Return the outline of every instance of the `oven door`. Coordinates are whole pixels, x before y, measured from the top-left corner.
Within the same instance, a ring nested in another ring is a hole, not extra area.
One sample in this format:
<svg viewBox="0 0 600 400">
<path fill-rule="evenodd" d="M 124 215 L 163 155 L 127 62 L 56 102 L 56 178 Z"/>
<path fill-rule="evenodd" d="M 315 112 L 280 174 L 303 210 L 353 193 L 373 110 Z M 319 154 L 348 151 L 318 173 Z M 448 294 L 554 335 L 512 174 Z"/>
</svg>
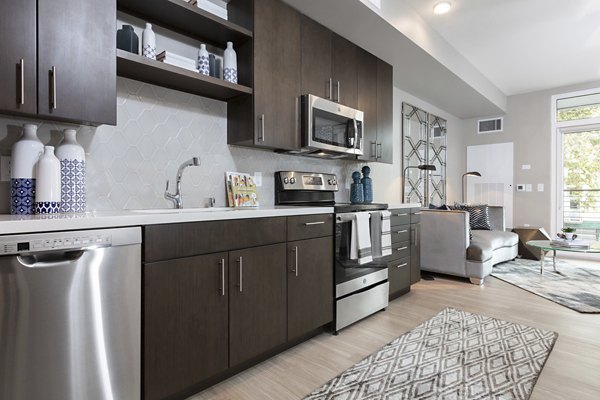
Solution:
<svg viewBox="0 0 600 400">
<path fill-rule="evenodd" d="M 350 259 L 350 252 L 352 223 L 351 221 L 336 217 L 335 256 L 335 268 L 336 298 L 342 297 L 376 284 L 386 281 L 388 277 L 387 264 L 378 259 L 366 264 L 358 264 L 357 260 Z"/>
<path fill-rule="evenodd" d="M 306 149 L 317 149 L 347 154 L 363 155 L 363 146 L 364 116 L 363 112 L 313 95 L 304 95 L 301 100 L 302 114 L 302 147 Z"/>
</svg>

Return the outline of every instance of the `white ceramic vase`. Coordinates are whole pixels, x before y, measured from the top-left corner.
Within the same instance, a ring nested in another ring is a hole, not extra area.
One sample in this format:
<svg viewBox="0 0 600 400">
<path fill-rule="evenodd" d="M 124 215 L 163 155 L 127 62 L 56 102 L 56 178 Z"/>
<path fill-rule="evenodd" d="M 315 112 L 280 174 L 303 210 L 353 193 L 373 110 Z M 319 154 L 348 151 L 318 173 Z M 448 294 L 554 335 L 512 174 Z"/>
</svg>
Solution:
<svg viewBox="0 0 600 400">
<path fill-rule="evenodd" d="M 233 47 L 232 42 L 227 42 L 227 47 L 224 52 L 224 57 L 223 74 L 224 80 L 234 83 L 237 83 L 237 55 Z"/>
<path fill-rule="evenodd" d="M 208 75 L 210 74 L 209 61 L 209 54 L 206 48 L 206 44 L 201 44 L 198 56 L 198 70 L 200 74 L 209 76 Z"/>
<path fill-rule="evenodd" d="M 152 29 L 152 25 L 150 23 L 146 23 L 146 25 L 142 35 L 142 54 L 143 56 L 151 59 L 156 60 L 156 41 L 155 34 Z"/>
<path fill-rule="evenodd" d="M 52 214 L 60 212 L 61 196 L 61 173 L 60 162 L 55 155 L 53 146 L 44 146 L 44 152 L 37 162 L 36 179 L 36 195 L 35 206 L 36 214 Z"/>
<path fill-rule="evenodd" d="M 63 140 L 56 149 L 55 153 L 60 162 L 61 168 L 61 212 L 71 212 L 78 213 L 86 211 L 86 169 L 85 152 L 82 146 L 76 141 L 76 131 L 73 129 L 65 129 Z"/>
<path fill-rule="evenodd" d="M 44 146 L 37 136 L 37 126 L 33 124 L 25 124 L 23 127 L 23 136 L 13 145 L 11 153 L 11 214 L 29 215 L 35 213 L 36 175 L 36 164 L 40 156 L 44 150 Z"/>
</svg>

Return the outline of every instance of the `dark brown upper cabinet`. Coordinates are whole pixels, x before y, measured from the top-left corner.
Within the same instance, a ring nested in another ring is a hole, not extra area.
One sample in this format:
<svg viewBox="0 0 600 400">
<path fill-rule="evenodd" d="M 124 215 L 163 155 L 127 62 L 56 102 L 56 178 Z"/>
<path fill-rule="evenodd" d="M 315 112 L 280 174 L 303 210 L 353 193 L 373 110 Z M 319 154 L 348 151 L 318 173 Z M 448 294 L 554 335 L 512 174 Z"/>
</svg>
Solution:
<svg viewBox="0 0 600 400">
<path fill-rule="evenodd" d="M 364 112 L 363 136 L 364 148 L 364 155 L 358 158 L 362 160 L 377 161 L 378 150 L 377 145 L 378 122 L 377 101 L 377 96 L 378 92 L 377 87 L 378 79 L 377 75 L 378 59 L 371 54 L 361 49 L 359 52 L 358 63 L 358 109 Z"/>
<path fill-rule="evenodd" d="M 393 163 L 393 79 L 393 66 L 378 58 L 377 67 L 377 131 L 378 157 L 376 161 L 391 164 Z"/>
<path fill-rule="evenodd" d="M 358 159 L 393 164 L 393 67 L 365 51 L 361 49 L 358 64 L 358 108 L 365 113 L 364 136 L 364 155 Z"/>
<path fill-rule="evenodd" d="M 228 143 L 271 149 L 296 150 L 300 148 L 299 123 L 300 69 L 300 14 L 289 6 L 277 0 L 254 0 L 252 12 L 254 29 L 253 68 L 253 84 L 254 96 L 243 96 L 228 103 Z M 236 2 L 231 6 L 238 6 Z"/>
<path fill-rule="evenodd" d="M 0 73 L 0 112 L 11 114 L 23 114 L 28 115 L 35 114 L 37 110 L 36 81 L 36 0 L 24 0 L 20 1 L 3 1 L 0 17 Z"/>
<path fill-rule="evenodd" d="M 357 109 L 357 59 L 360 48 L 330 30 L 307 17 L 302 16 L 302 41 L 301 45 L 302 59 L 302 94 L 313 94 Z"/>
<path fill-rule="evenodd" d="M 116 124 L 116 75 L 115 26 L 116 4 L 114 0 L 81 1 L 77 0 L 39 1 L 26 0 L 18 2 L 4 2 L 2 15 L 0 19 L 0 47 L 3 55 L 0 67 L 0 82 L 5 89 L 0 96 L 0 109 L 4 112 L 84 124 Z"/>
</svg>

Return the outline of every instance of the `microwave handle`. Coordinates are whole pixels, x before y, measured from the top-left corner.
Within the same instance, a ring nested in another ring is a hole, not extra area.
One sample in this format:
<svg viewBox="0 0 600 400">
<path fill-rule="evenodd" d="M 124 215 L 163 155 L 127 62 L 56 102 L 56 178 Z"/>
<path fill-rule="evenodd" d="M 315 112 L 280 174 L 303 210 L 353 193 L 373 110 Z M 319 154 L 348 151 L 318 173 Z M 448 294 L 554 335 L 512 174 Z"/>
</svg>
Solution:
<svg viewBox="0 0 600 400">
<path fill-rule="evenodd" d="M 354 133 L 354 150 L 358 149 L 357 148 L 358 136 L 358 126 L 357 121 L 354 117 L 353 121 Z"/>
</svg>

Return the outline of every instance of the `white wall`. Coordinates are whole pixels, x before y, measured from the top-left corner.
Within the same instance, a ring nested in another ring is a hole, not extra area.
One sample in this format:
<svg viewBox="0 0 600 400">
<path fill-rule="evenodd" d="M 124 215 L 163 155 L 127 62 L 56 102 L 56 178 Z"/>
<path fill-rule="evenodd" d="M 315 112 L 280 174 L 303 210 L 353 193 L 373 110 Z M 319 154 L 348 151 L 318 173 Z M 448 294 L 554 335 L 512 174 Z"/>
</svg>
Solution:
<svg viewBox="0 0 600 400">
<path fill-rule="evenodd" d="M 556 228 L 552 223 L 554 216 L 553 203 L 556 189 L 553 176 L 556 166 L 553 162 L 555 155 L 555 149 L 552 144 L 554 132 L 551 127 L 551 96 L 574 91 L 600 87 L 600 81 L 583 84 L 557 88 L 518 95 L 508 96 L 507 111 L 504 117 L 504 132 L 494 134 L 480 135 L 476 133 L 476 119 L 465 120 L 465 134 L 462 152 L 466 155 L 466 146 L 473 145 L 508 142 L 514 142 L 514 184 L 529 183 L 533 186 L 533 192 L 514 192 L 514 226 L 520 226 L 526 224 L 543 227 L 551 234 Z M 544 184 L 544 191 L 538 193 L 536 189 L 538 183 Z M 523 170 L 521 165 L 530 165 L 531 169 Z"/>
<path fill-rule="evenodd" d="M 278 170 L 297 170 L 335 173 L 339 178 L 341 189 L 337 195 L 338 201 L 349 201 L 350 174 L 366 164 L 358 162 L 307 158 L 227 145 L 226 103 L 208 99 L 123 78 L 117 78 L 117 126 L 78 127 L 78 139 L 85 149 L 87 160 L 88 210 L 109 210 L 171 207 L 170 203 L 163 198 L 166 180 L 173 180 L 180 163 L 194 156 L 200 156 L 202 166 L 187 168 L 182 184 L 185 207 L 205 206 L 209 196 L 215 196 L 218 206 L 225 206 L 224 172 L 228 171 L 261 172 L 263 177 L 263 186 L 258 190 L 261 204 L 269 205 L 274 203 L 274 172 Z M 448 119 L 449 148 L 448 153 L 449 199 L 460 198 L 460 187 L 456 190 L 457 177 L 462 163 L 460 157 L 462 121 L 396 88 L 394 92 L 394 165 L 370 163 L 374 183 L 374 200 L 378 202 L 401 203 L 401 102 L 407 101 Z M 9 155 L 12 144 L 20 137 L 21 125 L 32 120 L 0 116 L 0 154 Z M 56 145 L 62 138 L 61 130 L 68 125 L 33 120 L 39 127 L 39 137 L 45 144 Z M 0 182 L 0 213 L 9 212 L 9 186 L 7 182 Z"/>
</svg>

